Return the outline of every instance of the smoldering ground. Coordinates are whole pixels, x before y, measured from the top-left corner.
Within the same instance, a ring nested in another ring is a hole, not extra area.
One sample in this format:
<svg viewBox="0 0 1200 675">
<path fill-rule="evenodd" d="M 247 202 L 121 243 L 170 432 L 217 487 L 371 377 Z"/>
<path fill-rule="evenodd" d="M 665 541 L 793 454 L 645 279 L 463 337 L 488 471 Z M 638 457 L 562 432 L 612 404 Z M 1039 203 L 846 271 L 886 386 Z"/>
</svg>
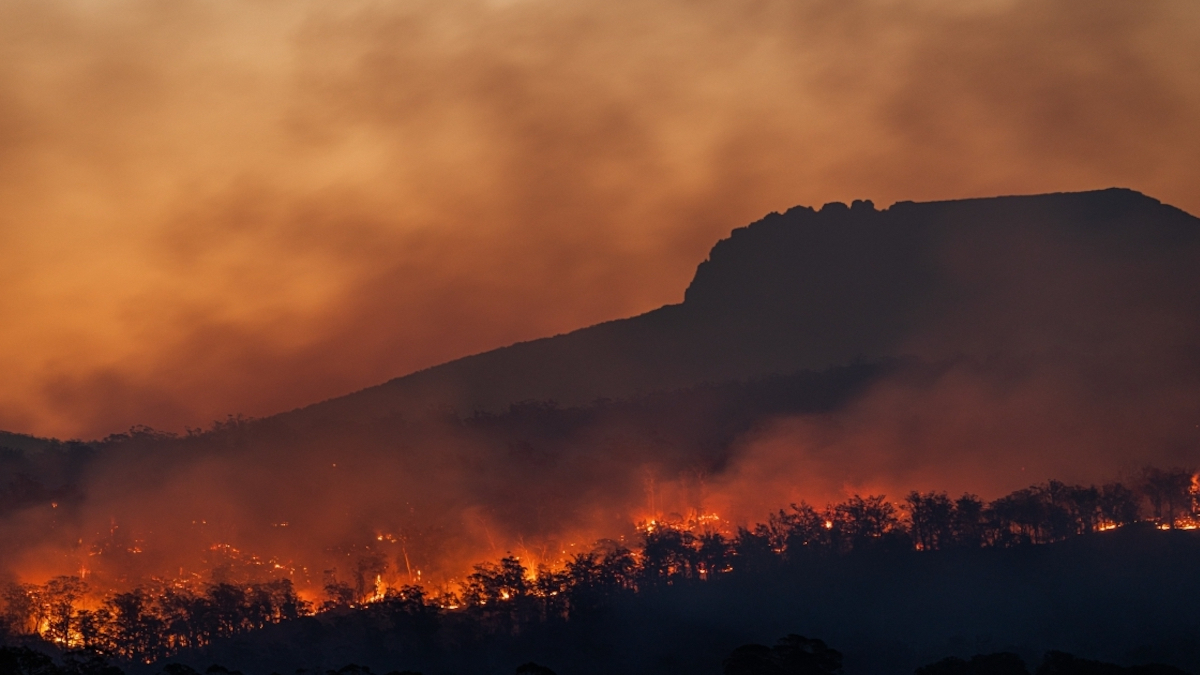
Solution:
<svg viewBox="0 0 1200 675">
<path fill-rule="evenodd" d="M 1197 10 L 1193 2 L 987 1 L 625 2 L 187 2 L 8 1 L 1 10 L 0 113 L 0 303 L 0 428 L 90 439 L 140 423 L 180 431 L 234 411 L 259 416 L 346 392 L 465 354 L 634 313 L 678 299 L 693 266 L 717 236 L 770 210 L 837 199 L 923 199 L 1129 185 L 1195 211 L 1196 110 Z"/>
</svg>

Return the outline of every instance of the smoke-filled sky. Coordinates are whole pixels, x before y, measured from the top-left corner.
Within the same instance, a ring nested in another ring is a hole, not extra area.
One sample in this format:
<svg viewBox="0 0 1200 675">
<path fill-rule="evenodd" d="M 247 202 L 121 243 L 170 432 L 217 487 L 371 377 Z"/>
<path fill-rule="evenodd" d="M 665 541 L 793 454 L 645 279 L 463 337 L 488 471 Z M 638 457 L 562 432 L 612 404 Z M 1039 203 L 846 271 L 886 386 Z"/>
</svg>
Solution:
<svg viewBox="0 0 1200 675">
<path fill-rule="evenodd" d="M 141 423 L 176 430 L 235 413 L 263 415 L 338 395 L 456 357 L 678 302 L 696 265 L 720 236 L 774 209 L 858 198 L 889 202 L 1129 186 L 1195 213 L 1200 211 L 1200 4 L 1190 0 L 398 0 L 5 0 L 0 11 L 0 429 L 66 437 L 96 437 Z"/>
</svg>

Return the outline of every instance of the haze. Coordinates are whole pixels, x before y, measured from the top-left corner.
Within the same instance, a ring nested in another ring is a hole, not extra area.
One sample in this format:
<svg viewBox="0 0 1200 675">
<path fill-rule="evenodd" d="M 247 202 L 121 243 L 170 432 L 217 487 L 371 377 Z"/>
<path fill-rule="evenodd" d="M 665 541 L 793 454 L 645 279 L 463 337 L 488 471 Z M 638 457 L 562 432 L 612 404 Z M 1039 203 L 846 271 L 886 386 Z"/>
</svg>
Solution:
<svg viewBox="0 0 1200 675">
<path fill-rule="evenodd" d="M 917 200 L 1127 186 L 1199 213 L 1200 7 L 1196 2 L 859 0 L 578 0 L 338 2 L 189 0 L 120 2 L 9 0 L 0 5 L 0 377 L 0 429 L 66 437 L 95 438 L 139 423 L 177 431 L 234 413 L 264 415 L 348 392 L 452 358 L 678 302 L 697 264 L 717 238 L 773 209 L 857 198 Z"/>
</svg>

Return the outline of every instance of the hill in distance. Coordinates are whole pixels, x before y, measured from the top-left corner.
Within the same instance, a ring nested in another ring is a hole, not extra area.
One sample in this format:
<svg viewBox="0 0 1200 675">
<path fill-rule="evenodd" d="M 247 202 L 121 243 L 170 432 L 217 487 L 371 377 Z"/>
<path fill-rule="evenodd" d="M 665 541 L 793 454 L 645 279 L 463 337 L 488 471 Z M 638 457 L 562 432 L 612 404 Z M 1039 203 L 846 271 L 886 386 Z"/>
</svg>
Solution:
<svg viewBox="0 0 1200 675">
<path fill-rule="evenodd" d="M 514 402 L 551 401 L 568 406 L 729 381 L 746 380 L 903 358 L 939 363 L 958 359 L 1057 358 L 1143 367 L 1131 376 L 1153 387 L 1200 370 L 1195 336 L 1200 324 L 1200 219 L 1133 190 L 1113 188 L 1099 191 L 896 204 L 880 211 L 869 201 L 827 204 L 820 209 L 798 206 L 738 229 L 715 245 L 686 290 L 683 302 L 639 315 L 465 357 L 340 397 L 274 416 L 273 423 L 300 425 L 425 414 L 432 409 L 501 412 Z M 44 447 L 44 440 L 0 431 L 0 446 L 27 450 Z"/>
<path fill-rule="evenodd" d="M 517 401 L 552 400 L 568 405 L 729 380 L 740 380 L 896 358 L 944 359 L 1055 354 L 1110 359 L 1160 352 L 1195 364 L 1194 329 L 1200 316 L 1200 219 L 1129 189 L 922 203 L 901 202 L 879 211 L 868 200 L 775 212 L 719 241 L 699 266 L 682 302 L 637 316 L 463 358 L 284 415 L 295 420 L 378 416 L 448 406 L 467 414 L 475 410 L 498 411 Z"/>
</svg>

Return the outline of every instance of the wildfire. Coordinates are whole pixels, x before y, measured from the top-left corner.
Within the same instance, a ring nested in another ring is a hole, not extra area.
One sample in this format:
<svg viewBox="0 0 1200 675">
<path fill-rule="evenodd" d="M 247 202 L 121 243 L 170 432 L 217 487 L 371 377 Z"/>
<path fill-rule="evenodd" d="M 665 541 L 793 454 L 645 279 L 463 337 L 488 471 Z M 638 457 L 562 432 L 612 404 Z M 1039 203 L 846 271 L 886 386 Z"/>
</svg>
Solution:
<svg viewBox="0 0 1200 675">
<path fill-rule="evenodd" d="M 366 598 L 365 603 L 371 603 L 378 602 L 386 598 L 389 588 L 387 583 L 383 580 L 382 575 L 377 574 L 375 578 L 372 593 Z"/>
<path fill-rule="evenodd" d="M 706 532 L 727 531 L 726 523 L 718 514 L 710 512 L 691 511 L 687 516 L 680 516 L 675 513 L 673 518 L 663 519 L 653 517 L 635 521 L 635 529 L 644 534 L 650 534 L 663 529 L 670 529 L 681 530 L 695 533 L 700 532 Z"/>
<path fill-rule="evenodd" d="M 64 648 L 87 647 L 87 621 L 112 621 L 122 602 L 139 602 L 166 616 L 176 598 L 189 598 L 200 606 L 236 597 L 248 607 L 259 601 L 278 608 L 261 621 L 270 622 L 329 610 L 422 598 L 423 566 L 421 535 L 408 531 L 368 530 L 360 540 L 325 550 L 324 567 L 308 568 L 290 560 L 255 554 L 245 543 L 204 537 L 190 553 L 192 566 L 167 558 L 150 535 L 118 527 L 114 520 L 107 534 L 90 544 L 80 537 L 65 563 L 38 577 L 42 584 L 14 584 L 2 600 L 22 633 L 35 633 Z M 946 547 L 936 521 L 920 520 L 917 497 L 936 502 L 937 494 L 910 496 L 911 504 L 886 502 L 883 496 L 851 499 L 819 510 L 804 504 L 770 515 L 768 523 L 736 528 L 716 513 L 697 509 L 634 520 L 633 529 L 590 548 L 586 541 L 508 542 L 519 555 L 475 566 L 476 573 L 456 578 L 432 575 L 441 593 L 419 601 L 446 611 L 488 605 L 489 611 L 525 607 L 530 597 L 560 607 L 573 583 L 585 583 L 602 562 L 617 561 L 618 588 L 635 589 L 642 579 L 660 579 L 669 584 L 682 579 L 710 580 L 738 570 L 739 556 L 774 555 L 785 557 L 804 546 L 841 553 L 887 535 L 922 552 Z M 975 545 L 986 547 L 1043 544 L 1095 531 L 1113 531 L 1128 523 L 1140 523 L 1139 528 L 1200 530 L 1200 475 L 1174 469 L 1168 493 L 1126 491 L 1133 509 L 1131 517 L 1084 501 L 1070 509 L 1044 501 L 1079 520 L 1070 531 L 1056 532 L 1053 522 L 1029 525 L 1002 510 L 1016 498 L 1049 500 L 1051 486 L 1035 486 L 988 504 L 977 499 L 974 526 L 980 530 Z M 199 637 L 171 637 L 166 649 L 181 649 L 250 628 L 215 629 Z M 269 523 L 276 528 L 289 527 L 288 521 Z M 207 529 L 221 526 L 194 520 Z M 69 569 L 74 576 L 53 576 Z"/>
</svg>

